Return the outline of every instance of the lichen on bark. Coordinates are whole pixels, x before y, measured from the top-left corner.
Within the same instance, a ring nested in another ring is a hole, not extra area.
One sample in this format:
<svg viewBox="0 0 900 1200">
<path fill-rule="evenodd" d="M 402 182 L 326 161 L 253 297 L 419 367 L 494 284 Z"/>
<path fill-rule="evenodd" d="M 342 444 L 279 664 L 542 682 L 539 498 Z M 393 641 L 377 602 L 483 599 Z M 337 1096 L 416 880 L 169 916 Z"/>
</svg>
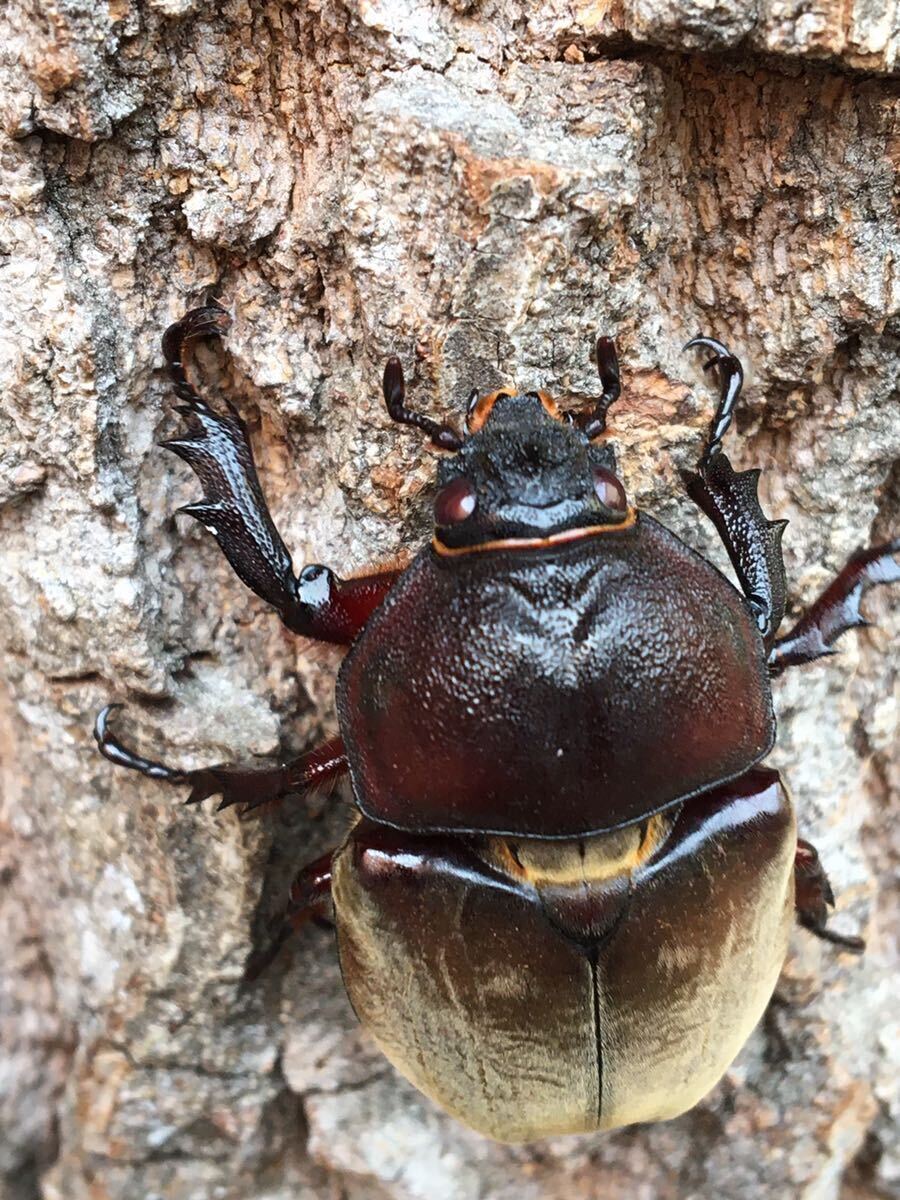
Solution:
<svg viewBox="0 0 900 1200">
<path fill-rule="evenodd" d="M 897 596 L 870 596 L 875 628 L 845 640 L 841 658 L 778 684 L 779 762 L 789 773 L 804 833 L 818 845 L 839 894 L 838 926 L 866 932 L 869 953 L 857 963 L 797 933 L 781 986 L 780 1037 L 761 1027 L 714 1093 L 692 1113 L 667 1125 L 512 1149 L 489 1144 L 437 1112 L 387 1067 L 348 1011 L 328 931 L 310 929 L 254 991 L 239 988 L 244 959 L 295 866 L 332 845 L 346 825 L 347 799 L 257 826 L 179 808 L 178 795 L 111 769 L 92 749 L 91 717 L 107 699 L 124 699 L 141 745 L 188 766 L 305 743 L 333 725 L 334 656 L 288 641 L 275 620 L 231 575 L 210 539 L 171 513 L 198 493 L 188 471 L 153 444 L 176 428 L 158 349 L 163 327 L 208 293 L 233 313 L 227 354 L 201 356 L 210 387 L 228 391 L 250 422 L 268 496 L 296 563 L 325 561 L 343 573 L 406 551 L 424 536 L 434 461 L 429 448 L 389 426 L 377 389 L 385 355 L 402 355 L 414 396 L 436 416 L 458 418 L 468 389 L 516 381 L 583 399 L 597 390 L 588 352 L 595 330 L 616 336 L 627 388 L 613 425 L 630 496 L 724 566 L 714 535 L 680 491 L 679 470 L 693 462 L 712 399 L 680 345 L 699 330 L 726 340 L 748 366 L 746 397 L 730 445 L 737 465 L 762 465 L 766 510 L 792 520 L 785 542 L 794 611 L 824 583 L 856 545 L 898 531 L 900 496 L 897 354 L 900 325 L 898 10 L 896 4 L 637 0 L 609 4 L 355 0 L 288 3 L 18 0 L 1 15 L 3 301 L 0 317 L 0 650 L 2 658 L 0 911 L 8 943 L 0 968 L 0 1195 L 22 1200 L 352 1197 L 437 1200 L 798 1195 L 810 1199 L 871 1200 L 900 1190 L 895 987 L 898 746 Z"/>
</svg>

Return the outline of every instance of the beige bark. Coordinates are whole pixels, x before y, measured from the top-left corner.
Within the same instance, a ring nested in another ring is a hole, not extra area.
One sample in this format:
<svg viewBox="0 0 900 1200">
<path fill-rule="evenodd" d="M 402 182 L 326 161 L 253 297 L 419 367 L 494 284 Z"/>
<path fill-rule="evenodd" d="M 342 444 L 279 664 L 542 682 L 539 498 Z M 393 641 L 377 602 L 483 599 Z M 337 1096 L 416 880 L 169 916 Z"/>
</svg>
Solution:
<svg viewBox="0 0 900 1200">
<path fill-rule="evenodd" d="M 313 822 L 304 810 L 262 827 L 179 808 L 176 796 L 103 763 L 90 742 L 91 717 L 107 698 L 124 699 L 141 744 L 188 766 L 275 748 L 280 730 L 297 747 L 333 725 L 334 656 L 289 642 L 272 616 L 233 577 L 210 539 L 171 512 L 198 492 L 185 467 L 153 446 L 176 426 L 157 348 L 163 327 L 210 288 L 232 312 L 231 366 L 207 364 L 250 419 L 267 489 L 295 562 L 324 561 L 344 572 L 417 545 L 426 529 L 433 454 L 389 425 L 378 396 L 379 363 L 396 350 L 428 410 L 457 416 L 469 388 L 518 380 L 581 397 L 596 391 L 588 350 L 595 329 L 616 335 L 627 378 L 615 432 L 631 496 L 721 563 L 713 533 L 680 491 L 677 471 L 695 456 L 712 397 L 678 346 L 698 330 L 721 337 L 743 355 L 749 374 L 733 459 L 763 466 L 767 511 L 792 519 L 785 543 L 795 609 L 824 583 L 856 545 L 898 529 L 900 437 L 896 376 L 900 302 L 898 8 L 882 1 L 517 3 L 512 0 L 320 0 L 302 5 L 175 0 L 21 3 L 3 13 L 3 280 L 0 427 L 0 600 L 3 670 L 0 884 L 0 1195 L 18 1200 L 283 1200 L 312 1197 L 523 1200 L 788 1196 L 872 1200 L 900 1189 L 897 1004 L 898 595 L 870 597 L 879 628 L 845 639 L 842 657 L 779 683 L 780 762 L 788 767 L 805 834 L 818 845 L 839 895 L 838 926 L 870 939 L 860 962 L 796 933 L 781 989 L 791 1002 L 777 1014 L 790 1057 L 759 1029 L 722 1083 L 692 1114 L 666 1125 L 509 1150 L 483 1141 L 434 1109 L 391 1071 L 356 1025 L 341 988 L 331 934 L 312 928 L 255 991 L 240 992 L 241 969 L 262 916 L 278 904 L 291 869 L 335 841 L 346 822 L 346 796 Z"/>
</svg>

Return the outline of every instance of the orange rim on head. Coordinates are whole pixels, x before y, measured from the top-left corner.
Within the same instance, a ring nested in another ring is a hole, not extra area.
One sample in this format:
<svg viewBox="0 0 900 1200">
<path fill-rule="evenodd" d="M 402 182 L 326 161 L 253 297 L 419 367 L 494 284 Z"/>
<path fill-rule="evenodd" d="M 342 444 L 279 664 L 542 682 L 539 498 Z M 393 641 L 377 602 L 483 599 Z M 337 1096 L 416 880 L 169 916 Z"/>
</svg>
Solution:
<svg viewBox="0 0 900 1200">
<path fill-rule="evenodd" d="M 481 397 L 477 400 L 467 415 L 466 422 L 467 430 L 471 433 L 476 433 L 483 428 L 499 396 L 513 396 L 518 393 L 513 388 L 500 388 Z M 544 408 L 553 419 L 560 420 L 561 414 L 556 401 L 546 392 L 539 390 L 536 394 Z"/>
<path fill-rule="evenodd" d="M 436 535 L 432 537 L 432 547 L 440 556 L 455 557 L 473 553 L 510 550 L 519 550 L 552 547 L 598 535 L 627 530 L 634 526 L 637 519 L 637 510 L 630 506 L 625 517 L 621 522 L 576 528 L 567 530 L 541 538 L 506 538 L 483 542 L 469 546 L 449 547 L 442 543 Z"/>
<path fill-rule="evenodd" d="M 542 405 L 547 412 L 554 420 L 562 420 L 562 415 L 555 399 L 542 389 L 536 393 Z"/>
<path fill-rule="evenodd" d="M 467 415 L 466 420 L 467 430 L 471 433 L 476 433 L 483 427 L 489 416 L 497 399 L 502 395 L 507 396 L 512 396 L 516 394 L 515 390 L 511 388 L 501 388 L 479 398 Z"/>
</svg>

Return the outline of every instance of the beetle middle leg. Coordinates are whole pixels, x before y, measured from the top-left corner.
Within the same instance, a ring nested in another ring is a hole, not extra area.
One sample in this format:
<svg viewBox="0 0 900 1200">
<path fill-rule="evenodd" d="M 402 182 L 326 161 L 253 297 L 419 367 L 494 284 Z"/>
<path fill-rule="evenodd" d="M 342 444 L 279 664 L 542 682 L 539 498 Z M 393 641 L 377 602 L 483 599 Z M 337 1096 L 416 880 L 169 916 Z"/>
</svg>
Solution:
<svg viewBox="0 0 900 1200">
<path fill-rule="evenodd" d="M 287 762 L 224 763 L 186 771 L 144 757 L 130 750 L 109 729 L 109 715 L 118 705 L 108 705 L 100 712 L 95 723 L 94 736 L 101 754 L 112 762 L 171 784 L 192 787 L 186 803 L 195 804 L 217 794 L 222 796 L 217 812 L 237 804 L 243 816 L 263 806 L 272 804 L 291 796 L 303 796 L 337 779 L 347 771 L 347 762 L 341 737 L 335 737 Z"/>
<path fill-rule="evenodd" d="M 795 885 L 795 905 L 798 923 L 819 938 L 840 946 L 853 953 L 862 953 L 865 949 L 865 941 L 860 937 L 840 934 L 827 928 L 828 910 L 834 906 L 834 894 L 817 852 L 810 843 L 798 838 L 794 867 Z"/>
<path fill-rule="evenodd" d="M 684 474 L 688 494 L 714 524 L 725 546 L 762 635 L 770 645 L 783 616 L 786 602 L 786 585 L 781 539 L 787 522 L 783 520 L 770 521 L 764 515 L 757 496 L 759 469 L 735 472 L 721 447 L 724 436 L 731 424 L 743 381 L 743 371 L 739 360 L 721 343 L 712 338 L 698 337 L 689 342 L 685 348 L 706 347 L 714 353 L 704 367 L 718 370 L 720 377 L 719 401 L 695 472 Z"/>
<path fill-rule="evenodd" d="M 808 609 L 788 633 L 774 642 L 769 655 L 769 671 L 775 676 L 788 667 L 809 662 L 834 654 L 833 644 L 844 632 L 868 624 L 860 611 L 860 602 L 870 586 L 900 581 L 900 564 L 895 557 L 900 551 L 900 537 L 886 544 L 857 551 L 823 593 Z"/>
<path fill-rule="evenodd" d="M 272 520 L 259 480 L 246 427 L 234 406 L 226 400 L 227 414 L 219 414 L 203 399 L 188 378 L 184 361 L 187 345 L 200 338 L 221 335 L 228 326 L 228 316 L 218 305 L 195 308 L 164 332 L 163 350 L 177 396 L 186 403 L 178 407 L 188 426 L 185 433 L 162 444 L 187 462 L 200 479 L 205 493 L 202 499 L 179 510 L 197 519 L 213 535 L 238 577 L 255 593 L 275 608 L 284 624 L 295 633 L 322 641 L 344 644 L 351 642 L 397 579 L 399 571 L 387 568 L 342 581 L 327 567 L 309 564 L 295 578 L 291 557 Z"/>
</svg>

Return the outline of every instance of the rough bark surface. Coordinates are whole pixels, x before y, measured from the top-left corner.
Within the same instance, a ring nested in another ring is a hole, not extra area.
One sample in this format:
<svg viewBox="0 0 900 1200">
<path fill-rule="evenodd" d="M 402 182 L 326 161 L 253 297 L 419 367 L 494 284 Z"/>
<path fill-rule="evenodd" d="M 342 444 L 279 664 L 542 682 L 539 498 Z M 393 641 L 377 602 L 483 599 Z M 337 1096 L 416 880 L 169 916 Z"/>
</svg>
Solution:
<svg viewBox="0 0 900 1200">
<path fill-rule="evenodd" d="M 158 350 L 162 328 L 209 292 L 234 314 L 227 355 L 204 357 L 211 386 L 227 388 L 251 422 L 266 489 L 296 564 L 324 561 L 343 573 L 417 545 L 427 526 L 433 455 L 418 438 L 390 426 L 377 393 L 380 363 L 398 351 L 427 410 L 457 417 L 469 388 L 517 380 L 582 398 L 597 391 L 588 352 L 595 329 L 617 337 L 628 389 L 613 422 L 630 496 L 722 564 L 714 533 L 681 492 L 678 472 L 695 458 L 712 395 L 678 347 L 699 330 L 726 340 L 748 364 L 746 400 L 730 445 L 736 465 L 761 465 L 768 513 L 791 518 L 785 544 L 795 613 L 858 546 L 900 524 L 900 303 L 898 7 L 883 0 L 626 0 L 528 5 L 508 0 L 321 0 L 301 5 L 256 2 L 11 0 L 2 17 L 3 111 L 0 408 L 0 634 L 2 638 L 0 864 L 0 1196 L 14 1200 L 174 1200 L 679 1198 L 860 1200 L 900 1194 L 897 991 L 898 595 L 872 594 L 868 611 L 879 627 L 844 639 L 841 658 L 787 675 L 777 688 L 780 746 L 807 836 L 818 845 L 839 896 L 838 928 L 867 935 L 868 954 L 857 961 L 797 932 L 781 986 L 785 1000 L 703 1105 L 670 1124 L 512 1149 L 489 1143 L 445 1118 L 393 1073 L 357 1026 L 342 990 L 330 931 L 311 927 L 256 989 L 240 990 L 243 962 L 294 868 L 340 838 L 347 800 L 256 825 L 179 807 L 177 795 L 102 762 L 89 737 L 93 713 L 108 699 L 127 700 L 130 727 L 143 746 L 188 766 L 304 744 L 333 725 L 334 655 L 296 644 L 232 575 L 209 537 L 172 511 L 198 494 L 186 467 L 154 446 L 176 427 Z"/>
</svg>

